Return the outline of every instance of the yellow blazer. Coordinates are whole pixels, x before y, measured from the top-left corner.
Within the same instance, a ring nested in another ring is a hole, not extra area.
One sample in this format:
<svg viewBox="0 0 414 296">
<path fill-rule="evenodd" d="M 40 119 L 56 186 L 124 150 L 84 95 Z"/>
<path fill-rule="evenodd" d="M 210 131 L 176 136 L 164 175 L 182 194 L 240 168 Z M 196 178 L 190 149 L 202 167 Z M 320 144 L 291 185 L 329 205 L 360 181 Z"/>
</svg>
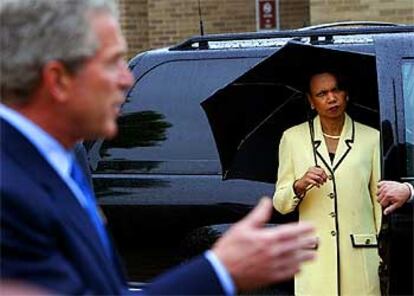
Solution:
<svg viewBox="0 0 414 296">
<path fill-rule="evenodd" d="M 329 181 L 319 188 L 315 187 L 309 190 L 302 200 L 295 196 L 292 183 L 304 175 L 308 168 L 315 165 L 312 149 L 309 123 L 304 123 L 293 127 L 285 131 L 280 142 L 279 153 L 278 179 L 273 199 L 274 207 L 281 213 L 288 213 L 298 207 L 300 221 L 312 221 L 316 228 L 319 241 L 316 260 L 306 264 L 295 278 L 295 295 L 380 295 L 378 271 L 379 259 L 377 241 L 377 235 L 380 229 L 382 212 L 380 204 L 376 200 L 376 187 L 380 177 L 379 134 L 378 130 L 353 121 L 347 114 L 333 162 L 331 163 L 322 133 L 320 120 L 318 116 L 313 120 L 314 136 L 318 165 L 322 167 L 329 176 Z"/>
</svg>

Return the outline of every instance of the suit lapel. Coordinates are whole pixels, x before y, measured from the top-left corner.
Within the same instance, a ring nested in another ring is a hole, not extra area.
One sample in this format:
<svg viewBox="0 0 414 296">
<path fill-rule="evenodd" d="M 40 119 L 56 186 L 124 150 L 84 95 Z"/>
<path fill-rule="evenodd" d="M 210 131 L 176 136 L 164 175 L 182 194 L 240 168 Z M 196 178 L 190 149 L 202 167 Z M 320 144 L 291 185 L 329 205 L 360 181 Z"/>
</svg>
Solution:
<svg viewBox="0 0 414 296">
<path fill-rule="evenodd" d="M 354 136 L 355 132 L 354 123 L 352 119 L 347 115 L 345 115 L 345 120 L 343 130 L 342 130 L 340 138 L 333 163 L 333 170 L 335 171 L 346 157 L 352 148 L 352 146 L 354 142 Z"/>
<path fill-rule="evenodd" d="M 333 162 L 330 161 L 329 153 L 323 136 L 322 129 L 319 116 L 315 117 L 313 121 L 314 127 L 314 133 L 315 149 L 318 157 L 330 171 L 334 172 L 338 168 L 342 162 L 346 157 L 352 148 L 353 142 L 354 144 L 355 129 L 353 120 L 345 113 L 345 120 L 343 129 L 341 133 L 337 148 Z"/>
<path fill-rule="evenodd" d="M 313 121 L 314 125 L 314 136 L 316 152 L 318 159 L 325 165 L 328 170 L 332 170 L 331 164 L 328 151 L 325 142 L 322 132 L 322 129 L 319 117 L 318 115 Z M 319 163 L 318 161 L 318 165 L 322 165 Z"/>
<path fill-rule="evenodd" d="M 47 191 L 55 202 L 55 208 L 58 213 L 60 218 L 64 221 L 63 225 L 68 227 L 72 230 L 76 231 L 78 237 L 82 238 L 84 244 L 89 247 L 91 254 L 96 257 L 97 262 L 99 262 L 101 270 L 108 274 L 107 278 L 112 280 L 114 276 L 112 265 L 105 253 L 103 248 L 100 244 L 100 240 L 96 230 L 89 218 L 86 212 L 66 184 L 32 144 L 19 132 L 1 118 L 0 123 L 2 133 L 1 138 L 1 146 L 18 164 L 24 168 L 28 175 Z M 108 265 L 103 263 L 108 261 Z"/>
</svg>

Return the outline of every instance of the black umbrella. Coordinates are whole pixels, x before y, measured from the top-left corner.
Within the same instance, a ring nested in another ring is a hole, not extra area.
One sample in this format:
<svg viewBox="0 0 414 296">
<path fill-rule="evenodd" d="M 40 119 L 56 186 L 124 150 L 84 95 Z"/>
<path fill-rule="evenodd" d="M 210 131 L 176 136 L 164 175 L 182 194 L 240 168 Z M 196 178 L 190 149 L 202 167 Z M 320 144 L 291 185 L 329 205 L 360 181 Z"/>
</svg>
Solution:
<svg viewBox="0 0 414 296">
<path fill-rule="evenodd" d="M 357 121 L 376 127 L 379 125 L 376 68 L 375 57 L 371 55 L 330 49 L 293 42 L 289 42 L 282 48 L 218 91 L 201 103 L 207 115 L 216 143 L 222 167 L 223 179 L 246 179 L 274 183 L 277 177 L 278 157 L 278 145 L 283 132 L 290 127 L 308 120 L 312 115 L 305 96 L 307 82 L 310 74 L 320 70 L 338 72 L 346 78 L 351 103 L 349 104 L 347 112 Z"/>
</svg>

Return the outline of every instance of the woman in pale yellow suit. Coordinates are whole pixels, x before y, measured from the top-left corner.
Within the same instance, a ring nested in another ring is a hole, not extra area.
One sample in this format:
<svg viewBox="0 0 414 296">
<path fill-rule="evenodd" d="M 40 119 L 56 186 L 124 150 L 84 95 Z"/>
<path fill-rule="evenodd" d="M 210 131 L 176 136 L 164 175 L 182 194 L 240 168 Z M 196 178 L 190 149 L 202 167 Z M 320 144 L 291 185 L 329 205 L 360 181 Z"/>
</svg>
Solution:
<svg viewBox="0 0 414 296">
<path fill-rule="evenodd" d="M 319 240 L 317 248 L 317 259 L 313 262 L 304 265 L 301 271 L 295 278 L 295 295 L 358 295 L 380 295 L 378 271 L 379 260 L 377 238 L 381 223 L 381 206 L 376 200 L 376 185 L 380 177 L 379 150 L 379 131 L 354 121 L 345 112 L 348 99 L 347 91 L 343 90 L 333 73 L 323 72 L 312 76 L 309 84 L 308 99 L 312 107 L 318 114 L 313 120 L 293 127 L 285 131 L 280 142 L 279 155 L 278 181 L 273 199 L 274 207 L 281 213 L 289 213 L 298 207 L 300 220 L 313 222 L 316 227 Z"/>
</svg>

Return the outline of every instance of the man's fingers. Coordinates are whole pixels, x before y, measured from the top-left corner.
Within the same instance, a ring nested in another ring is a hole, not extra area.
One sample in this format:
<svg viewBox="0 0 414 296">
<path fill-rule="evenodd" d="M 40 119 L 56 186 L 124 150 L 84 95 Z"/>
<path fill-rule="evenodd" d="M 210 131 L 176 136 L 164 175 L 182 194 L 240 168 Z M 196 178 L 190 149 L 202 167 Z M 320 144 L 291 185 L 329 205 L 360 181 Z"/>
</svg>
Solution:
<svg viewBox="0 0 414 296">
<path fill-rule="evenodd" d="M 310 244 L 314 244 L 316 240 L 308 238 L 314 231 L 314 227 L 308 223 L 295 223 L 287 224 L 276 227 L 264 227 L 263 223 L 268 220 L 262 216 L 270 215 L 272 206 L 269 199 L 263 199 L 255 209 L 242 221 L 238 223 L 231 229 L 219 240 L 214 244 L 213 251 L 229 272 L 240 290 L 246 289 L 292 277 L 299 269 L 300 264 L 305 261 L 313 259 L 314 255 L 304 248 Z M 253 270 L 253 273 L 249 273 L 248 270 Z"/>
<path fill-rule="evenodd" d="M 315 230 L 313 225 L 309 223 L 305 222 L 299 223 L 291 223 L 282 225 L 275 227 L 263 229 L 263 235 L 268 236 L 269 241 L 274 241 L 275 243 L 292 240 L 296 240 L 300 238 L 304 238 L 304 237 L 313 235 Z"/>
<path fill-rule="evenodd" d="M 384 202 L 385 198 L 382 196 L 378 196 L 377 198 L 377 202 L 381 204 Z"/>
<path fill-rule="evenodd" d="M 390 200 L 384 197 L 385 198 L 380 199 L 379 202 L 382 207 L 384 207 L 388 206 L 391 202 Z"/>
<path fill-rule="evenodd" d="M 380 187 L 385 184 L 386 184 L 387 181 L 379 181 L 377 184 L 378 187 Z"/>
<path fill-rule="evenodd" d="M 377 186 L 378 190 L 377 191 L 377 196 L 381 195 L 382 194 L 385 187 L 385 184 L 387 183 L 382 183 L 384 182 L 380 181 Z"/>
<path fill-rule="evenodd" d="M 263 226 L 270 218 L 272 213 L 272 203 L 269 197 L 263 197 L 259 202 L 259 203 L 242 221 L 242 223 L 247 223 L 253 225 L 251 226 L 259 227 Z"/>
<path fill-rule="evenodd" d="M 395 210 L 400 206 L 398 203 L 395 203 L 389 206 L 384 209 L 384 215 L 387 215 L 391 213 Z"/>
<path fill-rule="evenodd" d="M 290 266 L 290 267 L 280 270 L 276 271 L 273 275 L 273 281 L 278 281 L 278 282 L 290 279 L 291 278 L 297 273 L 300 271 L 300 267 L 298 266 Z"/>
<path fill-rule="evenodd" d="M 271 265 L 270 270 L 276 274 L 279 273 L 279 275 L 285 272 L 290 276 L 292 276 L 299 271 L 299 268 L 301 264 L 307 261 L 314 260 L 316 256 L 316 252 L 308 250 L 303 250 L 299 251 L 293 252 L 282 257 L 276 258 Z"/>
<path fill-rule="evenodd" d="M 297 252 L 302 252 L 306 250 L 315 250 L 318 244 L 318 240 L 316 237 L 312 236 L 307 236 L 305 237 L 301 237 L 295 240 L 295 239 L 290 240 L 286 241 L 278 241 L 277 245 L 275 242 L 275 244 L 274 253 L 273 251 L 274 256 L 279 256 L 283 258 L 289 257 L 290 254 Z"/>
<path fill-rule="evenodd" d="M 314 250 L 303 250 L 296 252 L 295 257 L 296 257 L 295 260 L 300 264 L 301 264 L 308 261 L 314 260 L 316 257 L 316 251 Z"/>
<path fill-rule="evenodd" d="M 308 237 L 301 238 L 300 241 L 301 248 L 306 249 L 317 249 L 319 242 L 319 241 L 318 237 L 312 236 L 306 236 Z"/>
</svg>

